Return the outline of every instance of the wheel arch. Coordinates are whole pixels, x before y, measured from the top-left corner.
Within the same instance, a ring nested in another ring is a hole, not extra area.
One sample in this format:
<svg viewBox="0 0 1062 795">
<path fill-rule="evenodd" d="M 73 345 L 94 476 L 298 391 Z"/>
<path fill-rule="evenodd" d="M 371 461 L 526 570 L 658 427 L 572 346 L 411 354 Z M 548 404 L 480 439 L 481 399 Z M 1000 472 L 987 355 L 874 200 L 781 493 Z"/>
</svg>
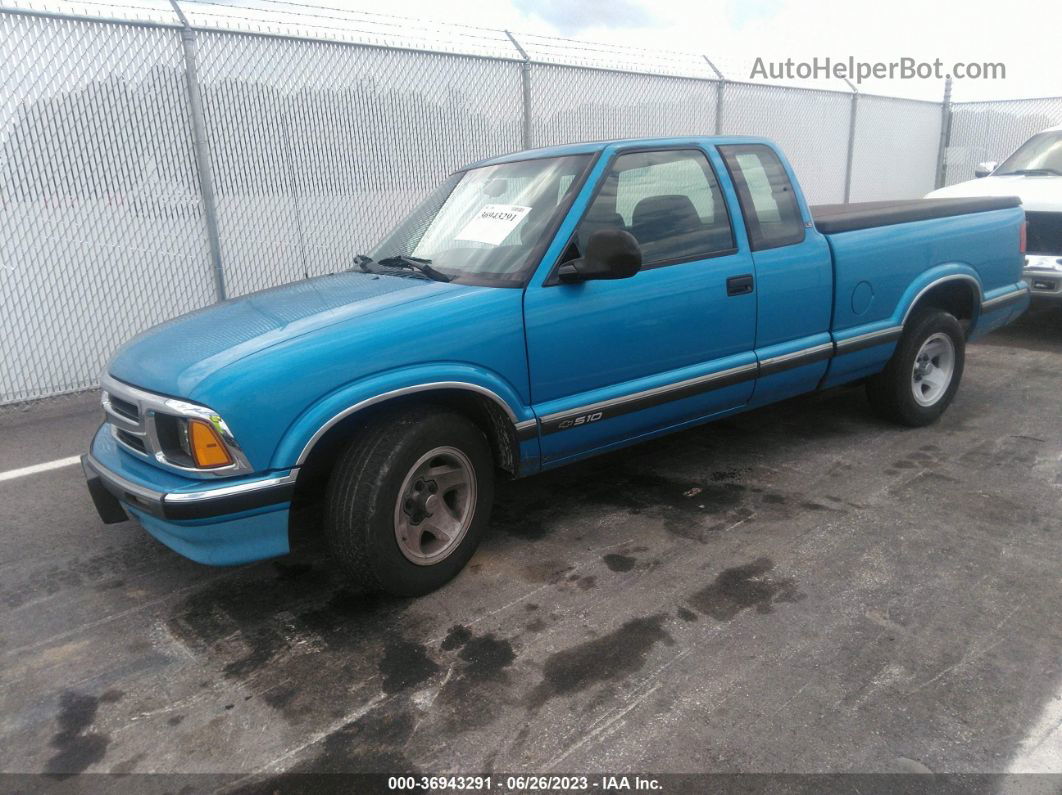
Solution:
<svg viewBox="0 0 1062 795">
<path fill-rule="evenodd" d="M 968 266 L 958 264 L 931 270 L 911 286 L 900 305 L 903 309 L 899 325 L 905 327 L 915 311 L 924 307 L 935 307 L 949 312 L 959 320 L 967 337 L 971 334 L 980 315 L 983 292 L 981 283 L 975 271 Z"/>
<path fill-rule="evenodd" d="M 327 401 L 331 408 L 319 408 L 312 412 L 313 420 L 305 419 L 289 432 L 278 449 L 277 461 L 286 460 L 299 469 L 295 495 L 299 501 L 318 492 L 327 479 L 337 454 L 353 435 L 373 420 L 389 412 L 413 405 L 436 405 L 461 413 L 477 425 L 488 439 L 495 465 L 512 476 L 519 472 L 521 456 L 520 445 L 537 433 L 537 422 L 532 418 L 521 420 L 512 406 L 495 390 L 471 381 L 439 380 L 409 384 L 369 395 L 360 389 L 360 398 Z"/>
</svg>

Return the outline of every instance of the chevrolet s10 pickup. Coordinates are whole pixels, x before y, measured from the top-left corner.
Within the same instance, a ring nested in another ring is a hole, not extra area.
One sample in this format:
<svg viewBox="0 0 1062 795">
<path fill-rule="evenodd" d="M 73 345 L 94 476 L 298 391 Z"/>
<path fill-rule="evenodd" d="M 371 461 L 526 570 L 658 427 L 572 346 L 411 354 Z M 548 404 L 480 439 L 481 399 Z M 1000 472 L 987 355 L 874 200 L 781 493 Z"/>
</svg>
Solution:
<svg viewBox="0 0 1062 795">
<path fill-rule="evenodd" d="M 933 423 L 952 401 L 963 373 L 965 343 L 1015 319 L 1030 303 L 1023 280 L 1024 213 L 1016 197 L 938 199 L 809 207 L 783 154 L 768 140 L 750 137 L 696 137 L 597 142 L 546 148 L 491 158 L 455 172 L 370 252 L 352 257 L 352 269 L 243 296 L 162 324 L 125 344 L 109 362 L 101 384 L 105 419 L 82 462 L 90 492 L 105 523 L 135 519 L 162 542 L 189 558 L 209 564 L 236 564 L 288 553 L 292 506 L 320 504 L 324 536 L 335 560 L 364 586 L 402 595 L 426 594 L 454 577 L 470 558 L 488 525 L 496 478 L 522 476 L 807 392 L 863 380 L 872 406 L 887 418 L 912 427 Z"/>
</svg>

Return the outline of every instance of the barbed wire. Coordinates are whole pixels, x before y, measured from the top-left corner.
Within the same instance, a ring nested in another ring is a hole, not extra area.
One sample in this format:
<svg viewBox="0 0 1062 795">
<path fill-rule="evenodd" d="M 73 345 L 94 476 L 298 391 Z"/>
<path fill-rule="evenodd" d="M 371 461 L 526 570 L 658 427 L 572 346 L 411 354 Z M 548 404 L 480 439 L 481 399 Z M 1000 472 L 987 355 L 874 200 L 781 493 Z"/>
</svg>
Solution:
<svg viewBox="0 0 1062 795">
<path fill-rule="evenodd" d="M 490 29 L 476 28 L 469 26 L 459 26 L 454 23 L 435 23 L 433 20 L 430 26 L 418 25 L 419 29 L 429 33 L 437 32 L 437 25 L 444 25 L 451 28 L 464 27 L 462 31 L 454 31 L 454 35 L 487 41 L 497 44 L 508 44 L 503 31 L 496 31 L 497 35 L 491 36 L 467 32 L 471 30 L 495 33 Z M 238 8 L 248 9 L 267 14 L 286 14 L 303 19 L 307 18 L 332 20 L 348 24 L 359 20 L 332 14 L 310 13 L 306 11 L 288 11 L 247 6 Z M 241 19 L 250 22 L 259 22 L 263 20 L 240 14 L 220 13 L 219 8 L 229 12 L 233 7 L 205 0 L 179 0 L 187 6 L 199 6 L 212 9 L 208 13 L 218 16 Z M 393 22 L 380 22 L 374 23 L 393 28 L 400 28 L 397 35 L 408 35 L 409 23 L 424 22 L 408 17 L 392 16 Z M 299 3 L 289 3 L 282 0 L 253 0 L 253 2 L 264 2 L 284 6 L 293 6 L 303 9 L 332 10 L 341 11 L 341 9 L 326 9 L 322 7 Z M 383 34 L 378 32 L 344 27 L 343 30 L 356 30 L 360 32 Z M 367 14 L 367 12 L 352 12 L 352 14 Z M 387 15 L 374 14 L 375 18 Z"/>
<path fill-rule="evenodd" d="M 461 55 L 519 60 L 524 56 L 514 48 L 507 31 L 441 20 L 426 19 L 372 11 L 324 6 L 298 0 L 245 0 L 246 5 L 228 5 L 209 0 L 177 0 L 195 28 L 224 30 L 229 29 L 266 35 L 293 35 L 297 37 Z M 718 74 L 704 61 L 701 53 L 646 48 L 627 44 L 588 41 L 541 33 L 511 32 L 531 60 L 542 64 L 715 80 Z M 106 9 L 111 20 L 120 21 L 124 15 L 136 15 L 132 22 L 149 13 L 173 23 L 175 15 L 166 0 L 0 0 L 0 12 L 6 8 L 35 10 L 42 14 L 76 15 L 89 9 Z M 747 69 L 728 56 L 711 55 L 724 80 L 741 81 Z M 814 90 L 845 91 L 836 80 L 772 81 L 776 85 Z"/>
<path fill-rule="evenodd" d="M 286 0 L 249 0 L 249 2 L 260 3 L 265 3 L 270 5 L 287 6 L 311 10 L 325 10 L 377 18 L 396 20 L 400 20 L 404 22 L 423 23 L 424 19 L 402 15 L 368 11 L 359 9 L 343 9 L 330 6 L 323 6 Z M 499 34 L 499 37 L 504 37 L 504 31 L 485 28 L 433 19 L 430 24 L 434 27 L 439 26 L 453 28 L 460 28 L 468 30 L 475 30 L 488 31 Z M 201 4 L 216 4 L 209 0 L 179 0 L 183 2 L 189 2 Z"/>
<path fill-rule="evenodd" d="M 354 10 L 336 9 L 283 0 L 250 0 L 278 8 L 242 7 L 262 14 L 296 17 L 293 24 L 322 29 L 332 29 L 327 25 L 317 24 L 305 20 L 325 20 L 341 23 L 344 32 L 378 36 L 392 36 L 406 40 L 439 43 L 439 26 L 446 27 L 448 35 L 495 45 L 508 52 L 511 46 L 504 31 L 432 20 L 429 26 L 417 18 Z M 519 33 L 519 38 L 547 57 L 583 52 L 585 58 L 600 58 L 615 63 L 616 57 L 638 57 L 638 67 L 655 64 L 700 76 L 707 72 L 701 56 L 695 53 L 682 53 L 682 57 L 674 57 L 663 52 L 629 45 L 587 42 L 542 34 Z M 263 19 L 232 12 L 233 8 L 207 0 L 180 0 L 184 5 L 203 8 L 199 13 L 261 25 Z M 367 30 L 356 25 L 362 21 L 381 26 L 384 30 Z M 450 40 L 448 44 L 460 46 L 462 42 Z"/>
</svg>

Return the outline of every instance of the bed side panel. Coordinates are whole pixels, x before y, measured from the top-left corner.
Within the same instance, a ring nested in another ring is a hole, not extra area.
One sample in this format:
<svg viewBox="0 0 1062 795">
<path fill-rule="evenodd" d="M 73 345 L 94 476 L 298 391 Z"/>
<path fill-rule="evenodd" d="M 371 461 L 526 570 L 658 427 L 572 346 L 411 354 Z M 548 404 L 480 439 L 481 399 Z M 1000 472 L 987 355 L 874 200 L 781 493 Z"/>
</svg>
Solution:
<svg viewBox="0 0 1062 795">
<path fill-rule="evenodd" d="M 1018 236 L 1023 213 L 1019 207 L 845 232 L 827 236 L 834 258 L 835 282 L 834 333 L 890 321 L 899 325 L 907 308 L 905 293 L 931 269 L 941 274 L 972 272 L 981 283 L 982 294 L 1020 279 L 1021 257 L 1018 247 Z"/>
</svg>

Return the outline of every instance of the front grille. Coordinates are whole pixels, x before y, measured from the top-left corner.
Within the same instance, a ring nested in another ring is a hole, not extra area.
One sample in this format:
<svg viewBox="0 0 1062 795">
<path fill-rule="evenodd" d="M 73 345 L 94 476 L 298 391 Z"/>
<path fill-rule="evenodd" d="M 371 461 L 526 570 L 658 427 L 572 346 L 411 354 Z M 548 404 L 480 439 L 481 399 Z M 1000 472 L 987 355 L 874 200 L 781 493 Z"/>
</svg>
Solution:
<svg viewBox="0 0 1062 795">
<path fill-rule="evenodd" d="M 146 454 L 148 453 L 146 445 L 143 437 L 137 436 L 121 429 L 116 429 L 115 434 L 118 440 L 137 451 Z"/>
<path fill-rule="evenodd" d="M 1050 212 L 1026 212 L 1027 232 L 1027 252 L 1031 254 L 1062 254 L 1062 213 Z"/>
<path fill-rule="evenodd" d="M 139 422 L 139 409 L 137 405 L 111 394 L 109 397 L 110 406 L 114 412 L 135 422 Z"/>
</svg>

